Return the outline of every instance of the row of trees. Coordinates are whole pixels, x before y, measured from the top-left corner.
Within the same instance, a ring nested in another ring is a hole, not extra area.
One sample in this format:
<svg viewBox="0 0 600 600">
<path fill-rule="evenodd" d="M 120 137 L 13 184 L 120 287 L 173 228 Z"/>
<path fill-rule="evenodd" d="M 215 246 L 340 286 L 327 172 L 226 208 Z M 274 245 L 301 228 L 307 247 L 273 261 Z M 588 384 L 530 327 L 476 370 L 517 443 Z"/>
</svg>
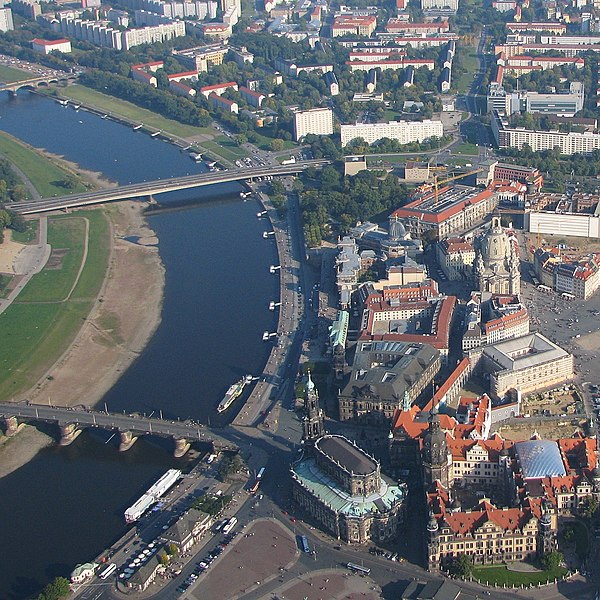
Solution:
<svg viewBox="0 0 600 600">
<path fill-rule="evenodd" d="M 193 101 L 133 80 L 122 76 L 96 70 L 81 74 L 81 83 L 99 91 L 130 101 L 141 107 L 154 111 L 166 117 L 189 125 L 200 126 L 208 126 L 211 122 L 211 118 L 207 110 L 198 107 Z"/>
<path fill-rule="evenodd" d="M 0 158 L 0 204 L 7 202 L 24 200 L 27 196 L 27 192 L 25 187 L 20 179 L 13 170 L 9 161 L 3 158 Z"/>
</svg>

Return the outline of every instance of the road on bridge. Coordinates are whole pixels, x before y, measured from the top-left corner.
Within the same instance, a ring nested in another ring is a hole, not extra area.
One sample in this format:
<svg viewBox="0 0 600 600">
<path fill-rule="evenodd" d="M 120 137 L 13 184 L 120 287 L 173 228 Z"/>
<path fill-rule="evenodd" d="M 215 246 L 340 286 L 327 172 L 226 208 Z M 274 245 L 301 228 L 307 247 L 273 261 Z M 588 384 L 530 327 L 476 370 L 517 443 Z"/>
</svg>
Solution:
<svg viewBox="0 0 600 600">
<path fill-rule="evenodd" d="M 228 432 L 232 437 L 236 435 L 235 431 L 224 430 L 218 434 L 210 428 L 188 421 L 181 422 L 149 417 L 97 411 L 75 407 L 65 407 L 20 403 L 1 403 L 0 408 L 0 415 L 4 417 L 15 417 L 25 420 L 53 422 L 64 424 L 70 423 L 84 427 L 95 427 L 108 430 L 129 431 L 135 434 L 144 434 L 211 443 L 224 447 L 234 447 L 238 445 L 229 438 Z"/>
<path fill-rule="evenodd" d="M 290 165 L 256 167 L 232 169 L 222 171 L 197 174 L 175 178 L 150 181 L 90 192 L 35 201 L 9 203 L 4 206 L 21 214 L 35 214 L 55 210 L 66 209 L 120 200 L 138 198 L 173 191 L 209 185 L 269 176 L 279 176 L 297 174 L 310 167 L 318 168 L 331 163 L 326 160 L 312 160 L 308 161 L 300 161 Z"/>
</svg>

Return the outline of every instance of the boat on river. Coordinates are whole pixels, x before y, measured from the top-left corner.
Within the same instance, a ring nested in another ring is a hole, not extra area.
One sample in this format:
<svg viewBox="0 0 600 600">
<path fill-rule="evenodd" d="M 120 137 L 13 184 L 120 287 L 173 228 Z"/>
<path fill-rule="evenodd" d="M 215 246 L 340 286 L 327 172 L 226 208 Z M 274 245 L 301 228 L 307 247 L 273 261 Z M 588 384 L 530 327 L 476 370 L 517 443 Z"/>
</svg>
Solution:
<svg viewBox="0 0 600 600">
<path fill-rule="evenodd" d="M 219 404 L 217 408 L 217 412 L 223 412 L 228 409 L 231 404 L 241 395 L 246 385 L 250 383 L 253 379 L 252 375 L 247 375 L 230 386 L 225 395 Z"/>
</svg>

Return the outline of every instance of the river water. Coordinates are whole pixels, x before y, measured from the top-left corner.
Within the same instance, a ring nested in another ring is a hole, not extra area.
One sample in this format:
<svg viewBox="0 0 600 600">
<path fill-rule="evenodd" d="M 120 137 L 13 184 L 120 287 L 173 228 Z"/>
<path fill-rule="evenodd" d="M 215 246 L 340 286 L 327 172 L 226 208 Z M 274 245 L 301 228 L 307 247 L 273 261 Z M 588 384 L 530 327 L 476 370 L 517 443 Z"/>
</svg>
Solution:
<svg viewBox="0 0 600 600">
<path fill-rule="evenodd" d="M 229 385 L 247 373 L 261 373 L 269 348 L 261 340 L 262 332 L 273 327 L 275 318 L 267 303 L 278 295 L 278 280 L 267 271 L 276 254 L 274 243 L 261 238 L 265 225 L 254 217 L 259 207 L 255 201 L 241 202 L 238 184 L 226 184 L 159 196 L 160 209 L 149 215 L 149 223 L 158 235 L 160 253 L 167 272 L 161 324 L 146 349 L 103 400 L 111 411 L 163 412 L 164 416 L 188 418 L 219 425 L 225 422 L 214 410 Z M 0 516 L 6 560 L 0 561 L 0 598 L 26 599 L 56 575 L 67 576 L 74 565 L 91 559 L 124 532 L 123 511 L 167 468 L 180 463 L 170 456 L 170 446 L 158 440 L 141 440 L 127 453 L 119 454 L 109 433 L 82 434 L 70 448 L 49 447 L 18 471 L 0 480 Z M 30 144 L 53 152 L 122 184 L 185 175 L 203 169 L 175 147 L 118 124 L 25 92 L 14 98 L 0 94 L 0 128 Z M 143 296 L 139 308 L 144 310 Z"/>
</svg>

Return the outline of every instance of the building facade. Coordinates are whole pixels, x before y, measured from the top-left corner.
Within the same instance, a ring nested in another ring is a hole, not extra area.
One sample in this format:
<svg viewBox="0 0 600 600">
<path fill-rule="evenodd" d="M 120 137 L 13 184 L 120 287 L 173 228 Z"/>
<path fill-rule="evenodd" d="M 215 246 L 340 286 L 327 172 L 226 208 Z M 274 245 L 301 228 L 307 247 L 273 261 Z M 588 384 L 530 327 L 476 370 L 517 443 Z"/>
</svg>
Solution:
<svg viewBox="0 0 600 600">
<path fill-rule="evenodd" d="M 406 399 L 412 404 L 434 378 L 441 368 L 441 353 L 435 348 L 427 344 L 420 343 L 383 341 L 359 341 L 357 347 L 349 379 L 338 395 L 339 416 L 341 420 L 352 420 L 361 423 L 383 427 L 389 425 L 395 413 Z"/>
<path fill-rule="evenodd" d="M 309 134 L 316 135 L 333 135 L 333 111 L 329 108 L 315 108 L 308 110 L 298 111 L 294 113 L 294 139 L 297 141 Z"/>
<path fill-rule="evenodd" d="M 504 396 L 507 391 L 514 388 L 520 390 L 523 394 L 565 383 L 573 379 L 573 356 L 549 340 L 539 333 L 531 333 L 523 336 L 502 341 L 496 344 L 485 346 L 469 351 L 469 359 L 475 369 L 489 379 L 490 393 L 497 398 Z"/>
<path fill-rule="evenodd" d="M 441 138 L 443 135 L 443 126 L 441 121 L 423 120 L 425 121 L 393 121 L 386 123 L 366 123 L 351 125 L 341 125 L 341 140 L 342 146 L 346 146 L 350 142 L 355 139 L 360 138 L 364 140 L 367 144 L 371 144 L 381 139 L 386 138 L 396 140 L 402 145 L 414 142 L 422 142 L 433 137 Z"/>
</svg>

